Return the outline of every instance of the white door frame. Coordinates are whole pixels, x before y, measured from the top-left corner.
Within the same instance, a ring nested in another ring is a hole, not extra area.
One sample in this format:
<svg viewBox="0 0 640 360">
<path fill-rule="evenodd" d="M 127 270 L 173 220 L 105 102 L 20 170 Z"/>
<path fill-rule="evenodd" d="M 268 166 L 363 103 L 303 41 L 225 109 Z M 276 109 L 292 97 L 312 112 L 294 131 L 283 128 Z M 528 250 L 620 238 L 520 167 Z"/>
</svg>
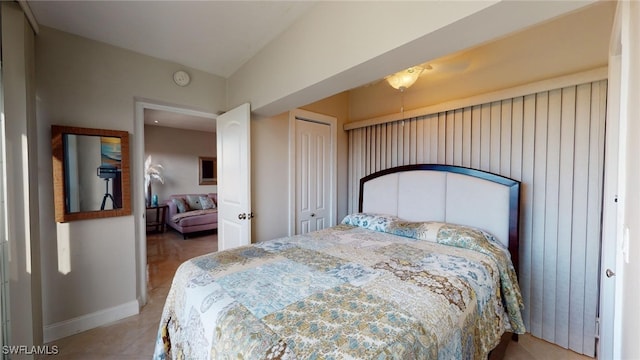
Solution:
<svg viewBox="0 0 640 360">
<path fill-rule="evenodd" d="M 331 186 L 330 193 L 330 213 L 329 217 L 330 221 L 329 226 L 333 226 L 336 224 L 337 208 L 337 119 L 334 117 L 305 110 L 299 109 L 295 109 L 289 112 L 289 195 L 289 226 L 288 235 L 291 236 L 295 234 L 296 220 L 296 150 L 296 120 L 304 120 L 329 125 L 331 136 L 330 175 L 331 179 L 330 182 Z"/>
<path fill-rule="evenodd" d="M 145 143 L 144 138 L 144 110 L 148 109 L 166 111 L 187 115 L 197 116 L 212 119 L 216 119 L 217 115 L 211 113 L 199 111 L 146 99 L 141 99 L 135 98 L 134 132 L 131 146 L 132 152 L 132 164 L 131 169 L 132 188 L 131 195 L 135 227 L 136 272 L 137 284 L 137 299 L 140 307 L 144 306 L 147 301 L 146 271 L 147 263 L 146 232 L 146 209 L 144 189 L 144 176 L 143 171 Z"/>
</svg>

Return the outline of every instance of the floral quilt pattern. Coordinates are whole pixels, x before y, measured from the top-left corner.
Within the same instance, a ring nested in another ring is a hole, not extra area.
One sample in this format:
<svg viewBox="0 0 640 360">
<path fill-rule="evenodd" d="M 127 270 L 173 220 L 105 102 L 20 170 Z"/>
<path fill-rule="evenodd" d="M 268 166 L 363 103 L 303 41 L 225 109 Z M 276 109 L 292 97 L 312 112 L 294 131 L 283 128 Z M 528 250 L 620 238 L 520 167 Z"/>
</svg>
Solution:
<svg viewBox="0 0 640 360">
<path fill-rule="evenodd" d="M 341 225 L 309 234 L 283 238 L 198 257 L 182 264 L 176 273 L 163 312 L 158 331 L 154 359 L 391 359 L 403 358 L 424 359 L 485 359 L 488 353 L 499 341 L 503 331 L 525 332 L 521 316 L 522 300 L 509 255 L 483 231 L 449 224 L 433 223 L 408 223 L 396 218 L 372 214 L 355 214 L 347 216 Z"/>
</svg>

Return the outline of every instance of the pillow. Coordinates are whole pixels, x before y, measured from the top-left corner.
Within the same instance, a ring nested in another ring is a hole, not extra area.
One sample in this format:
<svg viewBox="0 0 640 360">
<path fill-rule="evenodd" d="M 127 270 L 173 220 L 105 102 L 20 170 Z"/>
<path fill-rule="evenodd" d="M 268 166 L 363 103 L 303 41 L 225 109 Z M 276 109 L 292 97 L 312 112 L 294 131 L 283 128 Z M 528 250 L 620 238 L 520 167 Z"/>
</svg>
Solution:
<svg viewBox="0 0 640 360">
<path fill-rule="evenodd" d="M 341 224 L 351 225 L 365 228 L 376 231 L 385 232 L 388 227 L 395 221 L 401 221 L 398 217 L 390 215 L 381 214 L 365 213 L 356 213 L 347 215 L 343 220 Z"/>
<path fill-rule="evenodd" d="M 178 213 L 182 213 L 190 210 L 189 206 L 185 201 L 185 199 L 181 198 L 173 198 L 172 200 L 173 202 L 176 206 L 178 210 Z"/>
<path fill-rule="evenodd" d="M 488 255 L 494 257 L 500 257 L 505 256 L 510 259 L 509 251 L 491 234 L 483 230 L 474 227 L 455 224 L 445 223 L 440 226 L 437 235 L 437 242 L 443 244 L 474 250 Z M 419 239 L 425 239 L 421 237 Z"/>
<path fill-rule="evenodd" d="M 211 198 L 207 196 L 200 196 L 199 200 L 200 202 L 200 204 L 203 210 L 210 209 L 215 209 L 216 207 L 216 205 L 212 198 Z"/>
<path fill-rule="evenodd" d="M 405 237 L 421 240 L 425 240 L 433 242 L 437 242 L 437 239 L 440 228 L 446 223 L 429 221 L 421 222 L 412 222 L 400 220 L 401 221 L 395 221 L 390 224 L 385 231 L 392 234 Z"/>
<path fill-rule="evenodd" d="M 192 210 L 202 210 L 202 206 L 200 202 L 200 195 L 186 195 L 186 201 L 189 206 Z"/>
</svg>

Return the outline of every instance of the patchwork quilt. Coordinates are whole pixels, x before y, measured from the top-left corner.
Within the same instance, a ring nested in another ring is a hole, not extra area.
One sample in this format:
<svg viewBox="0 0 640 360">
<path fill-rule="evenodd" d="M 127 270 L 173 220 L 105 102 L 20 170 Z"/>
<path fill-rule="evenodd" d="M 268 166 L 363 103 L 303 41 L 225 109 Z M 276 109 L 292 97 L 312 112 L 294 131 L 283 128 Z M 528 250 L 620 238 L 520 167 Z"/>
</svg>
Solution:
<svg viewBox="0 0 640 360">
<path fill-rule="evenodd" d="M 154 359 L 482 359 L 497 345 L 503 332 L 525 333 L 521 312 L 523 304 L 514 270 L 508 252 L 490 234 L 474 228 L 434 222 L 409 223 L 393 217 L 371 214 L 353 214 L 346 217 L 341 225 L 311 233 L 269 241 L 197 257 L 182 264 L 176 273 L 166 301 L 157 336 Z"/>
</svg>

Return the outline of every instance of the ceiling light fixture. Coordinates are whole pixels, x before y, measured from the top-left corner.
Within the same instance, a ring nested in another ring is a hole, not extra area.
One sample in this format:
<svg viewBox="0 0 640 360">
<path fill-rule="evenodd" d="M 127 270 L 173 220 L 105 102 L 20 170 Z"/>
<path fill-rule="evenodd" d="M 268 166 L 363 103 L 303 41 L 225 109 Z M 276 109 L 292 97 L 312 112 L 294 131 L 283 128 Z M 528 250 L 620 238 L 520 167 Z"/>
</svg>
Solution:
<svg viewBox="0 0 640 360">
<path fill-rule="evenodd" d="M 414 84 L 419 76 L 423 72 L 425 68 L 421 66 L 414 66 L 409 68 L 385 77 L 385 80 L 394 88 L 402 92 Z"/>
</svg>

